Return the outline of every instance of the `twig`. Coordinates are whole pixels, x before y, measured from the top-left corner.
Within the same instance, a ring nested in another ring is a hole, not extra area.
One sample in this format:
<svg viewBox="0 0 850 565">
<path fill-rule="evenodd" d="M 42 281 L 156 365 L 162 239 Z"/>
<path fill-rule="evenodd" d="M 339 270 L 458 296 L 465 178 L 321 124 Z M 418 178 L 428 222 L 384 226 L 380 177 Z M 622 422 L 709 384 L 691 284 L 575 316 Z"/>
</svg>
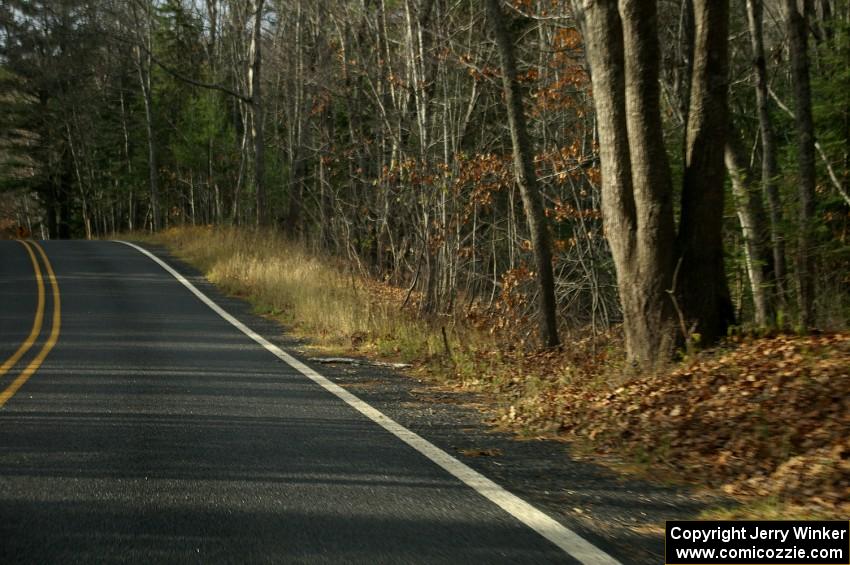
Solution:
<svg viewBox="0 0 850 565">
<path fill-rule="evenodd" d="M 417 284 L 421 268 L 423 256 L 424 256 L 424 247 L 420 254 L 415 274 L 412 282 L 407 292 L 404 300 L 402 304 L 400 309 L 404 309 L 407 304 L 416 285 Z"/>
<path fill-rule="evenodd" d="M 161 62 L 142 41 L 131 41 L 113 34 L 113 38 L 124 43 L 129 43 L 133 46 L 143 51 L 150 59 L 155 64 L 168 74 L 180 81 L 202 88 L 220 91 L 234 97 L 247 104 L 252 104 L 252 100 L 248 97 L 220 84 L 206 83 L 185 76 Z"/>
<path fill-rule="evenodd" d="M 687 328 L 685 318 L 676 298 L 675 292 L 676 290 L 676 283 L 681 265 L 683 260 L 683 256 L 680 256 L 677 262 L 673 275 L 672 284 L 672 288 L 666 291 L 669 294 L 674 307 L 677 313 L 681 332 L 685 341 L 686 349 L 689 355 L 693 353 L 693 343 L 692 336 L 697 326 L 696 321 L 691 327 L 689 331 Z"/>
</svg>

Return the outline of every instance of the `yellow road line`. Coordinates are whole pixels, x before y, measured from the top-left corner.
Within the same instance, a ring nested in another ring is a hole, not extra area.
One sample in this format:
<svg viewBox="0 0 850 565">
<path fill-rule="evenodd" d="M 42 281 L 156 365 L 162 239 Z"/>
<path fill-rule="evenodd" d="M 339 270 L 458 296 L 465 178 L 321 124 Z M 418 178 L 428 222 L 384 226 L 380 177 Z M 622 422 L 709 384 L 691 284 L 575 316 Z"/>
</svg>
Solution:
<svg viewBox="0 0 850 565">
<path fill-rule="evenodd" d="M 51 333 L 38 354 L 21 373 L 0 395 L 0 409 L 19 390 L 38 369 L 58 341 L 61 324 L 61 305 L 59 289 L 55 274 L 45 252 L 39 244 L 32 242 L 33 246 L 37 249 L 44 263 L 52 289 L 53 305 L 53 315 Z"/>
<path fill-rule="evenodd" d="M 36 313 L 30 334 L 14 353 L 0 367 L 0 379 L 4 376 L 35 343 L 41 331 L 45 306 L 45 292 L 44 283 L 41 270 L 36 257 L 30 246 L 26 242 L 19 240 L 29 254 L 33 266 L 37 284 L 38 294 Z"/>
</svg>

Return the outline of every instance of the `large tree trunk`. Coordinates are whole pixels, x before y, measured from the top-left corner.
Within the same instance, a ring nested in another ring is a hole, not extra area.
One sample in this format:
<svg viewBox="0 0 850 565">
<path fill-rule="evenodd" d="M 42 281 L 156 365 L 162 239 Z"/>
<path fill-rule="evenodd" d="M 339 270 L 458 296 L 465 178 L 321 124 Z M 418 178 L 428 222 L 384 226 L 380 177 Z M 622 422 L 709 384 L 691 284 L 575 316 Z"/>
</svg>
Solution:
<svg viewBox="0 0 850 565">
<path fill-rule="evenodd" d="M 761 176 L 762 187 L 767 200 L 770 217 L 770 237 L 772 245 L 772 257 L 773 281 L 776 285 L 775 293 L 783 307 L 787 296 L 786 283 L 787 273 L 785 243 L 782 230 L 783 216 L 778 184 L 779 172 L 777 157 L 775 135 L 769 112 L 767 72 L 763 41 L 762 0 L 747 0 L 747 14 L 753 54 L 753 63 L 756 81 L 755 90 L 761 140 L 762 157 Z"/>
<path fill-rule="evenodd" d="M 815 209 L 815 141 L 812 114 L 811 94 L 807 45 L 807 27 L 805 19 L 798 9 L 796 0 L 785 0 L 784 4 L 790 51 L 796 111 L 795 118 L 798 147 L 799 216 L 797 260 L 796 260 L 799 321 L 803 328 L 813 327 L 815 323 L 814 292 L 814 257 L 812 252 L 813 238 L 813 220 Z"/>
<path fill-rule="evenodd" d="M 582 24 L 596 110 L 602 173 L 602 206 L 605 231 L 613 255 L 624 319 L 624 331 L 628 358 L 636 366 L 650 369 L 669 357 L 672 333 L 672 304 L 666 292 L 670 287 L 673 228 L 671 183 L 667 174 L 652 164 L 640 163 L 641 191 L 633 191 L 631 136 L 640 139 L 639 123 L 643 118 L 652 122 L 645 125 L 657 132 L 661 114 L 640 116 L 641 106 L 648 112 L 658 112 L 656 75 L 630 83 L 627 115 L 625 42 L 623 28 L 616 0 L 574 0 L 574 10 Z M 650 63 L 647 72 L 657 74 L 657 39 L 653 29 L 655 18 L 654 3 L 633 3 L 628 7 L 630 17 L 650 18 L 648 22 L 631 25 L 641 35 L 628 37 L 629 53 L 636 57 L 645 46 L 650 52 L 631 62 L 630 78 L 638 74 L 635 65 Z M 657 155 L 663 150 L 663 137 L 651 138 L 645 135 L 643 140 L 657 147 L 637 149 L 634 159 Z M 652 174 L 666 177 L 659 186 L 645 186 Z"/>
<path fill-rule="evenodd" d="M 268 212 L 265 181 L 265 150 L 264 127 L 264 110 L 261 92 L 262 19 L 264 0 L 252 0 L 252 7 L 254 19 L 251 42 L 249 47 L 251 64 L 249 71 L 249 86 L 252 112 L 251 129 L 251 134 L 254 147 L 254 179 L 256 199 L 256 225 L 264 225 L 268 223 Z"/>
<path fill-rule="evenodd" d="M 767 232 L 765 214 L 759 192 L 753 186 L 745 151 L 737 134 L 729 122 L 725 151 L 725 163 L 731 179 L 736 210 L 742 230 L 747 270 L 750 281 L 756 324 L 763 327 L 772 324 L 771 302 L 768 296 L 768 281 L 770 273 L 769 261 L 770 257 L 766 239 Z"/>
<path fill-rule="evenodd" d="M 559 346 L 557 318 L 557 307 L 554 289 L 554 278 L 550 236 L 545 216 L 534 167 L 532 146 L 528 135 L 521 93 L 516 78 L 516 67 L 512 39 L 505 24 L 499 0 L 487 0 L 488 17 L 494 30 L 501 60 L 505 101 L 512 141 L 515 173 L 523 202 L 535 257 L 537 275 L 539 302 L 539 319 L 542 342 L 549 347 Z"/>
<path fill-rule="evenodd" d="M 656 2 L 643 0 L 620 0 L 625 60 L 625 92 L 627 131 L 630 150 L 632 181 L 637 223 L 637 244 L 628 279 L 640 279 L 640 286 L 632 300 L 637 306 L 634 316 L 643 316 L 652 327 L 651 332 L 666 331 L 666 321 L 670 316 L 672 304 L 667 292 L 672 284 L 673 243 L 675 238 L 675 226 L 672 203 L 672 179 L 665 146 L 660 107 L 659 65 L 660 51 L 658 36 Z M 652 335 L 651 347 L 660 347 L 665 335 Z"/>
<path fill-rule="evenodd" d="M 686 143 L 687 160 L 685 165 L 680 226 L 677 242 L 682 278 L 675 282 L 682 298 L 682 305 L 686 319 L 694 322 L 702 344 L 712 343 L 726 334 L 727 327 L 734 322 L 734 310 L 731 303 L 724 267 L 722 232 L 724 201 L 724 151 L 727 122 L 728 53 L 728 0 L 694 0 L 695 41 L 694 50 L 695 55 Z"/>
</svg>

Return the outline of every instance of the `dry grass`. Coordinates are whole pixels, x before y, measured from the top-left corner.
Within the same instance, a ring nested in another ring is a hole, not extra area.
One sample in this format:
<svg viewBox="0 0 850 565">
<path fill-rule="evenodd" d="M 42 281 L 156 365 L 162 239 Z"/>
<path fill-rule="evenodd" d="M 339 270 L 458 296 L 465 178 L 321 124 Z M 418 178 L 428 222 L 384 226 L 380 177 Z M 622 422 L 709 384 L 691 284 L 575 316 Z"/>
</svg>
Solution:
<svg viewBox="0 0 850 565">
<path fill-rule="evenodd" d="M 401 309 L 404 291 L 365 278 L 344 263 L 315 253 L 272 232 L 218 227 L 185 227 L 166 230 L 153 236 L 142 235 L 135 238 L 165 246 L 177 256 L 196 267 L 225 292 L 249 300 L 258 314 L 269 315 L 285 324 L 293 333 L 310 338 L 316 348 L 333 353 L 354 352 L 371 353 L 407 362 L 420 361 L 438 354 L 443 346 L 439 327 L 418 317 L 413 309 Z"/>
</svg>

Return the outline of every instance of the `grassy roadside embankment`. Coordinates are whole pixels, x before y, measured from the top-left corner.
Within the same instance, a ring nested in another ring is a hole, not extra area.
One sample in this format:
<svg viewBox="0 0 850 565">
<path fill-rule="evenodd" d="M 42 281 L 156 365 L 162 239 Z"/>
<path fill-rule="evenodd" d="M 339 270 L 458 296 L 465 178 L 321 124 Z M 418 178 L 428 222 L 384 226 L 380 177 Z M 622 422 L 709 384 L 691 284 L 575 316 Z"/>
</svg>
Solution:
<svg viewBox="0 0 850 565">
<path fill-rule="evenodd" d="M 616 334 L 568 340 L 563 352 L 529 353 L 500 339 L 481 314 L 438 322 L 418 318 L 415 308 L 402 308 L 406 291 L 364 277 L 340 260 L 317 256 L 273 233 L 223 228 L 181 228 L 136 238 L 159 244 L 197 268 L 225 292 L 250 300 L 258 313 L 276 318 L 295 334 L 309 339 L 317 354 L 351 354 L 413 364 L 411 371 L 437 385 L 481 392 L 494 425 L 528 436 L 544 436 L 572 440 L 581 453 L 614 455 L 621 468 L 705 487 L 736 497 L 744 504 L 736 509 L 718 509 L 714 517 L 780 518 L 817 517 L 847 519 L 850 509 L 850 333 L 735 340 L 718 349 L 701 352 L 661 374 L 624 380 L 621 370 L 622 354 Z"/>
</svg>

